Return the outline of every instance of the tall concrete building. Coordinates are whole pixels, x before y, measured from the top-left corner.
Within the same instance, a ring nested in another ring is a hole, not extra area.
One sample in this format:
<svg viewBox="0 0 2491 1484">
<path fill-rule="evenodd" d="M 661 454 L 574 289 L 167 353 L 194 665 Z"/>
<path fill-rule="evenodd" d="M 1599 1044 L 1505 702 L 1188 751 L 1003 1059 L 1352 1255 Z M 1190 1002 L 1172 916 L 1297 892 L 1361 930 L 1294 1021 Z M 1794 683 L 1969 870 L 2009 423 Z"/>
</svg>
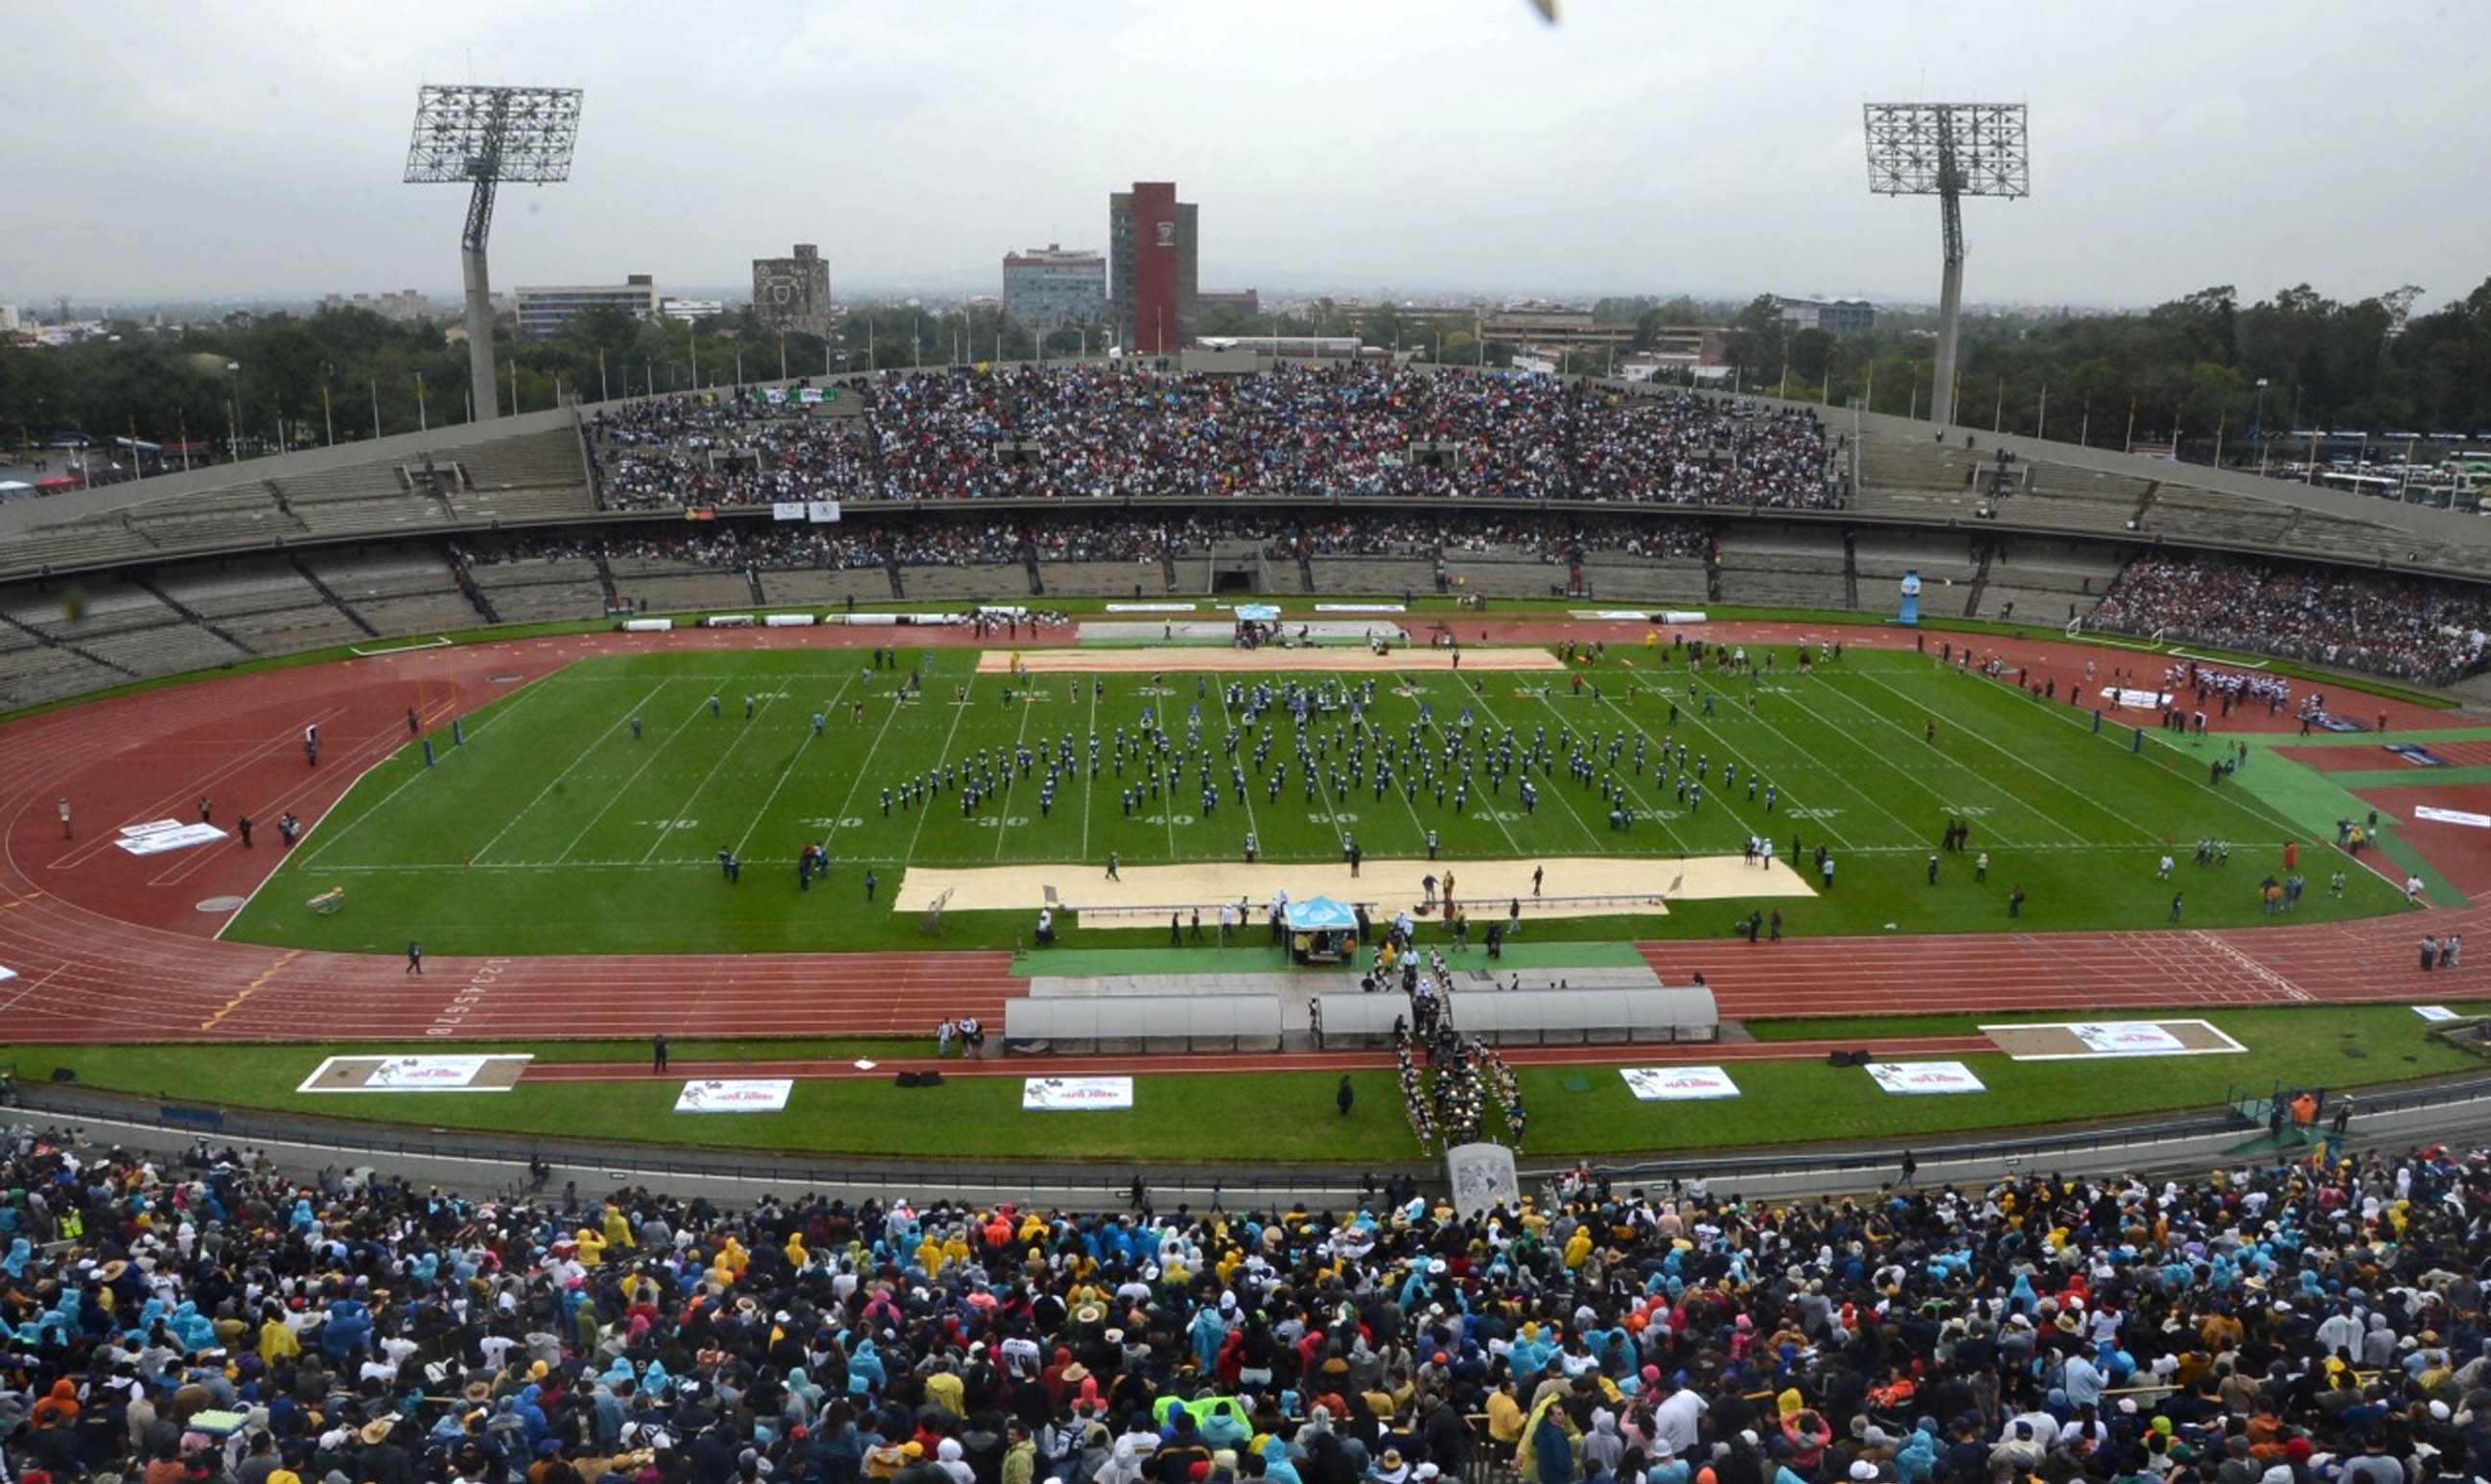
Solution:
<svg viewBox="0 0 2491 1484">
<path fill-rule="evenodd" d="M 1119 342 L 1138 354 L 1162 354 L 1179 348 L 1190 333 L 1198 303 L 1198 220 L 1196 204 L 1178 201 L 1172 182 L 1137 182 L 1130 190 L 1110 193 L 1109 318 Z"/>
<path fill-rule="evenodd" d="M 832 328 L 833 308 L 828 266 L 815 245 L 796 244 L 791 257 L 756 259 L 752 262 L 753 286 L 752 297 L 755 324 L 766 332 L 791 332 L 828 337 Z"/>
<path fill-rule="evenodd" d="M 1015 324 L 1036 333 L 1068 327 L 1097 325 L 1104 319 L 1106 305 L 1106 262 L 1098 252 L 1087 250 L 1067 250 L 1052 243 L 1045 247 L 1007 255 L 1003 261 L 1003 299 L 1005 313 Z"/>
</svg>

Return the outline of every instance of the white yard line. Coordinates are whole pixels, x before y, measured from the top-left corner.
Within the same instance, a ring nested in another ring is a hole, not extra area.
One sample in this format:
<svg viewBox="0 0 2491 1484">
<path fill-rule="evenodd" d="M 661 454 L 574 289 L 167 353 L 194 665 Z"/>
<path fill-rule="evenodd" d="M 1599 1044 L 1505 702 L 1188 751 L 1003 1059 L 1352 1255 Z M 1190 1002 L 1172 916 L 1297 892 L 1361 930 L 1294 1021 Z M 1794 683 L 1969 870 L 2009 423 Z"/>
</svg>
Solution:
<svg viewBox="0 0 2491 1484">
<path fill-rule="evenodd" d="M 1863 748 L 1883 768 L 1900 777 L 1928 798 L 1950 819 L 1961 800 L 1949 801 L 1947 794 L 1877 747 Z M 1951 762 L 1948 765 L 2007 800 L 2021 813 L 2037 817 L 2053 829 L 2073 837 L 2073 832 L 2050 820 L 2047 815 L 2015 799 L 2012 793 L 1979 775 L 1978 771 Z M 2018 850 L 2036 850 L 2059 842 L 2007 838 L 1992 821 L 1984 819 L 1984 844 Z M 1848 737 L 1852 731 L 1800 699 L 1794 691 L 1784 691 L 1782 697 L 1831 730 Z M 1857 701 L 1851 702 L 1881 723 L 1890 727 L 1908 742 L 1918 742 L 1921 753 L 1931 750 L 1926 740 L 1913 739 L 1908 729 Z M 1952 721 L 1949 726 L 1960 730 Z"/>
<path fill-rule="evenodd" d="M 431 770 L 419 767 L 410 771 L 408 776 L 357 816 L 325 836 L 315 850 L 300 852 L 304 868 L 316 866 L 328 849 L 378 813 L 400 793 L 426 775 Z M 549 677 L 543 677 L 523 686 L 521 690 L 503 699 L 508 703 L 480 719 L 473 728 L 462 728 L 462 734 L 470 732 L 481 735 L 484 728 L 508 715 L 531 697 L 544 693 Z M 440 761 L 445 764 L 464 751 L 463 747 L 454 746 Z M 372 769 L 383 767 L 395 757 L 395 753 L 372 765 Z M 307 826 L 303 843 L 309 843 L 310 827 Z"/>
<path fill-rule="evenodd" d="M 954 716 L 942 748 L 934 757 L 931 767 L 938 778 L 945 760 L 950 757 L 952 745 L 962 720 L 975 704 L 973 677 L 964 700 L 954 703 Z M 939 788 L 929 788 L 918 813 L 918 817 L 911 831 L 908 849 L 899 856 L 896 863 L 903 868 L 915 858 L 917 844 L 928 814 L 943 800 Z M 924 692 L 921 684 L 919 705 L 923 705 Z M 895 700 L 894 706 L 894 714 L 902 707 Z"/>
<path fill-rule="evenodd" d="M 520 809 L 513 812 L 501 828 L 471 855 L 470 860 L 484 858 L 542 800 L 566 782 L 594 749 L 602 743 L 665 688 L 667 682 L 661 681 L 587 744 L 576 751 L 570 762 Z"/>
<path fill-rule="evenodd" d="M 1090 858 L 1090 835 L 1092 812 L 1096 802 L 1096 777 L 1091 770 L 1093 761 L 1100 756 L 1094 746 L 1088 753 L 1076 752 L 1076 761 L 1083 770 L 1080 780 L 1083 796 L 1080 853 L 1079 860 L 1086 865 Z M 1091 703 L 1088 714 L 1087 735 L 1082 742 L 1086 747 L 1096 742 L 1098 705 L 1101 687 L 1094 676 L 1090 684 Z"/>
<path fill-rule="evenodd" d="M 887 708 L 884 721 L 876 731 L 871 744 L 851 774 L 851 786 L 825 838 L 835 838 L 841 826 L 836 821 L 851 817 L 867 818 L 868 823 L 861 828 L 870 829 L 874 828 L 870 817 L 852 815 L 859 792 L 865 787 L 866 778 L 892 725 L 907 708 L 897 698 L 898 693 L 895 689 Z"/>
<path fill-rule="evenodd" d="M 1504 820 L 1500 818 L 1493 821 L 1504 835 L 1517 858 L 1530 853 L 1524 851 L 1519 842 Z M 1439 734 L 1451 740 L 1452 735 L 1442 723 L 1430 721 L 1429 725 Z M 1404 672 L 1399 678 L 1403 684 L 1413 684 Z M 1486 711 L 1482 692 L 1480 700 L 1480 709 Z M 1500 808 L 1491 808 L 1490 812 L 1500 814 L 1504 811 Z M 1463 742 L 1463 747 L 1466 753 L 1470 750 L 1468 742 Z M 1454 683 L 1458 684 L 1459 678 L 1456 671 Z M 1494 799 L 1492 793 L 1488 798 Z"/>
<path fill-rule="evenodd" d="M 642 763 L 616 788 L 608 792 L 605 800 L 556 857 L 556 862 L 568 861 L 570 856 L 612 808 L 626 796 L 638 777 L 652 766 L 677 734 L 696 718 L 706 702 L 706 698 L 695 704 L 690 713 L 670 732 L 665 739 L 649 750 Z"/>
<path fill-rule="evenodd" d="M 1895 686 L 1872 674 L 1859 672 L 1861 679 L 1937 720 L 1947 720 L 1949 726 L 2004 756 L 2023 771 L 2036 775 L 2065 793 L 2078 800 L 2136 835 L 2143 843 L 2156 843 L 2151 832 L 2139 829 L 2135 823 L 2098 799 L 2048 771 L 2033 767 L 2002 744 L 1988 738 L 1977 729 L 1967 729 Z M 2063 710 L 2078 713 L 2072 719 L 2088 717 L 2089 713 L 2077 708 L 2062 708 L 2045 704 L 2045 709 L 2054 713 Z"/>
<path fill-rule="evenodd" d="M 798 747 L 780 772 L 750 823 L 739 836 L 733 848 L 738 857 L 742 856 L 753 832 L 768 816 L 770 809 L 813 740 L 818 740 L 820 734 L 811 732 L 800 739 Z M 823 705 L 822 714 L 827 725 L 835 714 L 839 699 L 853 682 L 853 678 L 841 682 L 838 687 Z"/>
<path fill-rule="evenodd" d="M 1026 743 L 1027 729 L 1034 703 L 1027 698 L 1031 693 L 1024 681 L 1016 693 L 1020 696 L 1020 719 L 1012 750 L 1005 755 L 1002 807 L 997 812 L 997 839 L 990 858 L 999 863 L 1003 860 L 1003 847 L 1012 815 L 1011 802 L 1015 781 L 1029 781 L 1034 788 L 1043 786 L 1035 770 L 1027 780 L 1015 778 L 1016 754 Z"/>
<path fill-rule="evenodd" d="M 786 694 L 781 690 L 759 702 L 752 715 L 746 717 L 733 739 L 722 748 L 700 781 L 672 810 L 667 827 L 658 830 L 643 859 L 652 860 L 673 831 L 672 821 L 697 818 L 690 811 L 691 806 L 716 777 L 743 741 L 752 734 L 761 713 Z M 732 724 L 724 713 L 722 697 L 719 719 L 722 724 Z M 708 705 L 706 696 L 701 706 Z"/>
</svg>

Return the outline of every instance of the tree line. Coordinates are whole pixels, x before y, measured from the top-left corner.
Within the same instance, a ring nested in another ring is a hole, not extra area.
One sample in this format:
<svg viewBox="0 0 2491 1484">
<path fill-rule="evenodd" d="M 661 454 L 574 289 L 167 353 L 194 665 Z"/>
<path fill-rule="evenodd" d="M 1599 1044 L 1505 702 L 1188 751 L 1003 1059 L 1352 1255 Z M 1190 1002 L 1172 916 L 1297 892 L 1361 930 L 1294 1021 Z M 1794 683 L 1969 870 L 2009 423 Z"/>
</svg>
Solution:
<svg viewBox="0 0 2491 1484">
<path fill-rule="evenodd" d="M 2347 304 L 2301 285 L 2244 306 L 2232 285 L 2208 288 L 2141 312 L 1971 315 L 1964 323 L 1956 405 L 1959 424 L 2102 444 L 2177 439 L 2202 451 L 2219 430 L 2234 459 L 2258 430 L 2279 440 L 2296 428 L 2351 429 L 2373 435 L 2491 430 L 2491 279 L 2464 298 L 2421 314 L 2410 285 Z M 412 431 L 469 419 L 467 356 L 454 321 L 404 323 L 351 306 L 302 313 L 242 314 L 161 334 L 131 321 L 65 348 L 0 347 L 0 443 L 28 447 L 64 432 L 210 444 L 218 457 Z M 562 402 L 923 364 L 1032 359 L 1039 341 L 991 304 L 943 309 L 903 303 L 854 306 L 827 336 L 767 331 L 744 309 L 689 325 L 601 310 L 576 316 L 556 335 L 523 339 L 507 324 L 497 342 L 499 410 L 538 411 Z M 1885 310 L 1873 331 L 1841 337 L 1786 324 L 1768 295 L 1726 316 L 1734 386 L 1893 414 L 1928 411 L 1934 314 Z M 1444 364 L 1509 365 L 1514 346 L 1477 343 L 1474 326 L 1370 306 L 1353 309 L 1323 299 L 1287 313 L 1206 312 L 1197 335 L 1347 335 Z M 1633 327 L 1627 349 L 1650 347 L 1662 326 L 1718 320 L 1728 306 L 1616 297 L 1596 306 L 1596 319 Z M 1104 344 L 1099 329 L 1054 328 L 1045 335 L 1045 355 L 1096 354 Z M 1567 369 L 1597 375 L 1614 364 L 1603 352 L 1570 357 Z"/>
</svg>

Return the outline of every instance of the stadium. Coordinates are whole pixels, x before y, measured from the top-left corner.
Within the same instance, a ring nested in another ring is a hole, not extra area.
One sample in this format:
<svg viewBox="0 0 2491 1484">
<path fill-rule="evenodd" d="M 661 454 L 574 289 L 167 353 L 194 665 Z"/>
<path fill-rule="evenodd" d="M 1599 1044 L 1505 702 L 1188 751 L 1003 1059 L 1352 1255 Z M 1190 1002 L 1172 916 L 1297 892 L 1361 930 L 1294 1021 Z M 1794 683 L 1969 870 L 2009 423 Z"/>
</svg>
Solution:
<svg viewBox="0 0 2491 1484">
<path fill-rule="evenodd" d="M 1256 10 L 1021 8 L 490 15 L 29 11 L 14 39 L 80 94 L 12 121 L 44 174 L 16 243 L 36 271 L 238 290 L 261 276 L 392 271 L 404 219 L 328 167 L 369 146 L 375 83 L 456 37 L 649 101 L 555 237 L 696 270 L 755 223 L 836 217 L 844 310 L 818 243 L 754 262 L 751 311 L 651 274 L 513 290 L 507 347 L 484 256 L 497 189 L 568 181 L 583 89 L 425 82 L 403 181 L 467 188 L 459 328 L 414 288 L 291 310 L 1 315 L 0 851 L 0 1484 L 2470 1484 L 2491 1476 L 2491 1006 L 2463 952 L 2491 890 L 2491 454 L 2484 401 L 2491 286 L 2417 317 L 2415 284 L 2359 301 L 2209 289 L 2144 313 L 1983 312 L 1962 414 L 1963 198 L 2028 195 L 2024 103 L 1863 103 L 1871 195 L 1940 199 L 1938 313 L 1848 300 L 1400 303 L 1292 315 L 1200 280 L 1267 252 L 1355 260 L 1593 289 L 1607 276 L 1890 272 L 1841 215 L 1778 216 L 1833 155 L 1820 106 L 1870 71 L 2042 76 L 2094 181 L 2060 177 L 2031 286 L 2116 294 L 2234 260 L 2444 277 L 2472 199 L 2413 200 L 2426 126 L 2476 99 L 2472 12 L 2367 15 L 2327 83 L 2395 106 L 2342 115 L 2291 70 L 2203 70 L 2268 14 L 2157 13 L 2151 49 L 2103 16 L 1821 11 L 1789 35 L 1739 15 L 1540 1 L 1499 30 L 1452 6 Z M 1199 208 L 1162 180 L 1109 194 L 1107 247 L 1011 250 L 999 301 L 871 300 L 873 253 L 941 282 L 950 211 L 1035 219 L 1114 126 L 1225 189 Z M 2360 188 L 2357 212 L 2241 209 L 2253 154 Z M 372 437 L 337 435 L 360 381 Z M 2125 398 L 2124 451 L 2091 446 Z"/>
<path fill-rule="evenodd" d="M 2120 1120 L 2133 1138 L 2319 1139 L 2269 1117 L 2305 1088 L 2435 1105 L 2470 1085 L 2462 938 L 2485 871 L 2469 725 L 2491 536 L 2473 516 L 2074 447 L 1737 395 L 1419 365 L 1266 366 L 1210 351 L 1180 364 L 960 366 L 601 404 L 5 505 L 10 878 L 0 935 L 20 1095 L 36 1105 L 198 1132 L 282 1127 L 390 1148 L 420 1127 L 484 1158 L 791 1159 L 870 1179 L 934 1166 L 975 1182 L 1046 1161 L 1063 1180 L 1325 1189 L 1492 1139 L 1543 1167 L 1773 1169 L 1807 1148 L 1836 1170 L 1880 1167 L 1904 1144 L 2035 1155 Z"/>
</svg>

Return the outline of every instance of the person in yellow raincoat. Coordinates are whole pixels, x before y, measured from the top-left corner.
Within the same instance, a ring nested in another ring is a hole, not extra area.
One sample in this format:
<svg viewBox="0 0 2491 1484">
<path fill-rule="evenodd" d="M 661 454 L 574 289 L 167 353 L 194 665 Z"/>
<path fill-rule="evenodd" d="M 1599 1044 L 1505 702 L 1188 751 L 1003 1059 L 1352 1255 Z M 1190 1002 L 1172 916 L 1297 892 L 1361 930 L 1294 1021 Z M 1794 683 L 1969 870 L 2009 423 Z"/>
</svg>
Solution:
<svg viewBox="0 0 2491 1484">
<path fill-rule="evenodd" d="M 1536 1403 L 1522 1430 L 1522 1440 L 1514 1459 L 1515 1468 L 1530 1484 L 1573 1484 L 1580 1431 L 1564 1406 L 1565 1392 L 1560 1389 L 1546 1391 Z"/>
</svg>

